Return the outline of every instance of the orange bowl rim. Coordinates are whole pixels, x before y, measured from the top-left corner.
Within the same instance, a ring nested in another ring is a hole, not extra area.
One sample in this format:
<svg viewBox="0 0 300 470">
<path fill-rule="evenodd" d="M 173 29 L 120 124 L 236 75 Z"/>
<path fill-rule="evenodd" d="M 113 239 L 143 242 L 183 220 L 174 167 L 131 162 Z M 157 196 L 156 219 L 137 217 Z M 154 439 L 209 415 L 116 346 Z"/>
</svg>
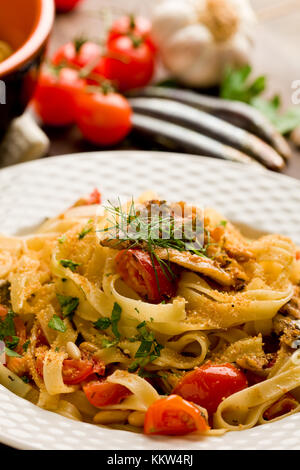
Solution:
<svg viewBox="0 0 300 470">
<path fill-rule="evenodd" d="M 12 73 L 32 58 L 41 48 L 47 39 L 51 31 L 54 22 L 55 14 L 55 9 L 54 0 L 40 0 L 41 4 L 40 16 L 36 26 L 23 46 L 16 51 L 7 59 L 0 64 L 0 77 Z"/>
</svg>

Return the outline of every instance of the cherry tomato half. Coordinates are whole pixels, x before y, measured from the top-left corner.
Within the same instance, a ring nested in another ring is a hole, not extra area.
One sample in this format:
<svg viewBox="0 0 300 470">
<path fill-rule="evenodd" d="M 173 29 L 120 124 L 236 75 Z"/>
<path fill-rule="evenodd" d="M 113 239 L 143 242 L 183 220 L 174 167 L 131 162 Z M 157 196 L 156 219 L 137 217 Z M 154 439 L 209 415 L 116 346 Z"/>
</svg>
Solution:
<svg viewBox="0 0 300 470">
<path fill-rule="evenodd" d="M 69 68 L 63 68 L 54 72 L 51 68 L 44 68 L 41 73 L 33 101 L 34 108 L 45 124 L 55 126 L 63 126 L 73 124 L 75 120 L 76 108 L 76 96 L 79 91 L 83 90 L 86 84 L 84 80 L 80 78 L 77 71 Z"/>
<path fill-rule="evenodd" d="M 112 92 L 105 93 L 97 89 L 94 91 L 88 91 L 78 94 L 77 99 L 77 113 L 76 122 L 85 139 L 97 145 L 103 146 L 107 146 L 116 144 L 126 137 L 130 131 L 132 126 L 131 121 L 132 110 L 127 100 L 119 94 Z"/>
<path fill-rule="evenodd" d="M 5 306 L 0 304 L 0 318 L 3 319 L 5 318 L 8 312 L 8 308 Z"/>
<path fill-rule="evenodd" d="M 244 374 L 230 363 L 222 364 L 214 364 L 208 363 L 186 374 L 172 392 L 177 394 L 188 400 L 201 406 L 207 410 L 209 414 L 213 414 L 217 409 L 222 400 L 233 394 L 245 389 L 248 385 L 247 380 Z"/>
<path fill-rule="evenodd" d="M 161 399 L 155 402 L 148 408 L 145 419 L 144 430 L 145 434 L 176 435 L 184 435 L 193 432 L 198 431 L 202 432 L 208 430 L 209 428 L 205 418 L 199 408 L 180 397 L 175 395 L 170 395 L 169 397 Z"/>
<path fill-rule="evenodd" d="M 55 3 L 57 11 L 63 13 L 68 12 L 74 9 L 81 1 L 82 0 L 55 0 Z"/>
<path fill-rule="evenodd" d="M 119 384 L 111 383 L 103 381 L 93 381 L 86 384 L 83 388 L 84 392 L 89 402 L 96 407 L 101 407 L 118 404 L 124 399 L 132 394 L 127 388 Z"/>
<path fill-rule="evenodd" d="M 154 303 L 158 303 L 174 296 L 176 291 L 176 285 L 175 280 L 172 279 L 167 267 L 163 268 L 157 260 L 156 258 L 151 259 L 150 253 L 137 249 L 121 250 L 115 259 L 117 270 L 126 284 L 130 286 L 133 290 L 149 301 Z"/>
<path fill-rule="evenodd" d="M 151 33 L 152 25 L 149 19 L 139 16 L 130 15 L 118 18 L 113 24 L 109 32 L 108 43 L 121 36 L 124 36 L 132 34 L 137 37 L 143 38 L 148 45 L 152 51 L 156 51 L 156 47 L 151 37 Z"/>
<path fill-rule="evenodd" d="M 116 83 L 120 91 L 125 91 L 146 86 L 151 80 L 154 74 L 155 66 L 155 57 L 153 52 L 145 41 L 139 38 L 126 36 L 120 36 L 110 41 L 107 46 L 108 51 L 104 67 L 104 71 L 106 78 Z"/>
</svg>

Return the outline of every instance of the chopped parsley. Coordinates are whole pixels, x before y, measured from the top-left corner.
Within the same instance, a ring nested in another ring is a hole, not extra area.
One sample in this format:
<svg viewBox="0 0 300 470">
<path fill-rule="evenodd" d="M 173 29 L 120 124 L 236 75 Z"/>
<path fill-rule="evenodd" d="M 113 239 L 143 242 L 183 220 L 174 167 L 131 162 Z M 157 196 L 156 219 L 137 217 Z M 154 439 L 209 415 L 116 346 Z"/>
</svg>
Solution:
<svg viewBox="0 0 300 470">
<path fill-rule="evenodd" d="M 118 340 L 111 340 L 104 338 L 102 341 L 102 347 L 105 348 L 110 348 L 116 346 L 118 344 Z"/>
<path fill-rule="evenodd" d="M 74 314 L 79 304 L 79 298 L 75 297 L 65 296 L 58 294 L 57 293 L 57 298 L 61 307 L 63 316 L 65 318 Z"/>
<path fill-rule="evenodd" d="M 24 375 L 24 376 L 21 377 L 22 381 L 27 384 L 30 382 L 30 381 L 28 377 Z"/>
<path fill-rule="evenodd" d="M 56 331 L 64 333 L 66 332 L 67 328 L 63 321 L 59 316 L 55 315 L 53 315 L 52 319 L 49 321 L 48 326 L 50 328 Z"/>
<path fill-rule="evenodd" d="M 7 341 L 6 339 L 6 344 L 7 348 L 11 349 L 11 350 L 15 349 L 18 345 L 20 340 L 20 338 L 16 336 L 11 336 Z"/>
<path fill-rule="evenodd" d="M 5 347 L 5 352 L 7 356 L 12 357 L 16 357 L 21 358 L 22 356 L 17 353 L 18 352 L 13 351 L 7 347 Z"/>
<path fill-rule="evenodd" d="M 61 244 L 63 244 L 66 240 L 66 235 L 61 236 L 63 237 L 58 238 L 58 242 Z"/>
<path fill-rule="evenodd" d="M 136 372 L 139 368 L 139 375 L 143 376 L 144 372 L 144 368 L 150 363 L 156 360 L 160 356 L 163 346 L 158 343 L 155 337 L 153 332 L 148 329 L 145 321 L 137 325 L 138 334 L 135 339 L 136 341 L 140 341 L 140 345 L 135 355 L 135 360 L 131 364 L 128 369 L 129 372 Z"/>
<path fill-rule="evenodd" d="M 113 309 L 111 317 L 111 323 L 112 331 L 115 336 L 119 341 L 120 338 L 120 334 L 118 330 L 118 322 L 120 321 L 122 309 L 118 303 L 115 303 Z"/>
<path fill-rule="evenodd" d="M 0 340 L 4 340 L 5 338 L 9 336 L 11 337 L 15 336 L 15 327 L 14 322 L 13 320 L 15 316 L 14 312 L 10 310 L 7 314 L 4 320 L 0 320 Z"/>
<path fill-rule="evenodd" d="M 225 220 L 223 220 L 220 222 L 220 226 L 226 227 L 228 222 Z"/>
<path fill-rule="evenodd" d="M 101 330 L 105 330 L 109 328 L 111 325 L 111 319 L 107 317 L 102 317 L 104 318 L 101 318 L 95 322 L 94 321 L 93 326 L 97 329 Z"/>
<path fill-rule="evenodd" d="M 30 340 L 27 340 L 23 345 L 22 347 L 25 352 L 27 352 L 28 348 L 30 344 Z"/>
<path fill-rule="evenodd" d="M 61 262 L 60 263 L 63 267 L 68 268 L 73 272 L 77 271 L 75 270 L 81 265 L 78 263 L 76 263 L 70 260 L 64 259 L 63 259 L 59 261 Z"/>
</svg>

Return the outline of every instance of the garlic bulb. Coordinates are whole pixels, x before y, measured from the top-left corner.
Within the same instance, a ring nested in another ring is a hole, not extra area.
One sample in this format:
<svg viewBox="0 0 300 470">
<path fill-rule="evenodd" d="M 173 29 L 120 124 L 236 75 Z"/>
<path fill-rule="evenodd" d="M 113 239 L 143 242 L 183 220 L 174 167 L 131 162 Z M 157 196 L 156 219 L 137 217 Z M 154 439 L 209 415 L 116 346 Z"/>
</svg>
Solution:
<svg viewBox="0 0 300 470">
<path fill-rule="evenodd" d="M 251 61 L 251 53 L 253 46 L 253 27 L 256 23 L 256 17 L 248 0 L 160 0 L 153 11 L 153 36 L 160 50 L 163 63 L 172 74 L 183 83 L 190 86 L 201 87 L 217 85 L 222 79 L 225 67 L 229 65 L 233 67 L 245 65 Z"/>
</svg>

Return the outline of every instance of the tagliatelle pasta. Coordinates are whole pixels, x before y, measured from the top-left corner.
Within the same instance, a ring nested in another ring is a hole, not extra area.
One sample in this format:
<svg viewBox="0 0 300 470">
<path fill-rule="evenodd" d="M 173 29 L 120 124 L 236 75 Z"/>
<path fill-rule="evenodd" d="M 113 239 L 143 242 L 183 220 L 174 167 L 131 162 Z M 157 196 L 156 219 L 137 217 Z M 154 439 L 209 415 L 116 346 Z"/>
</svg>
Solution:
<svg viewBox="0 0 300 470">
<path fill-rule="evenodd" d="M 233 225 L 214 210 L 191 207 L 184 203 L 165 203 L 149 192 L 136 200 L 105 205 L 83 198 L 67 211 L 44 223 L 34 234 L 23 237 L 0 237 L 0 340 L 5 342 L 6 363 L 0 366 L 0 383 L 38 406 L 75 420 L 98 423 L 117 424 L 132 431 L 135 422 L 149 434 L 185 434 L 192 432 L 217 435 L 227 431 L 241 430 L 276 420 L 299 411 L 300 367 L 298 348 L 300 344 L 300 255 L 292 241 L 280 235 L 268 235 L 254 240 L 244 237 Z"/>
</svg>

